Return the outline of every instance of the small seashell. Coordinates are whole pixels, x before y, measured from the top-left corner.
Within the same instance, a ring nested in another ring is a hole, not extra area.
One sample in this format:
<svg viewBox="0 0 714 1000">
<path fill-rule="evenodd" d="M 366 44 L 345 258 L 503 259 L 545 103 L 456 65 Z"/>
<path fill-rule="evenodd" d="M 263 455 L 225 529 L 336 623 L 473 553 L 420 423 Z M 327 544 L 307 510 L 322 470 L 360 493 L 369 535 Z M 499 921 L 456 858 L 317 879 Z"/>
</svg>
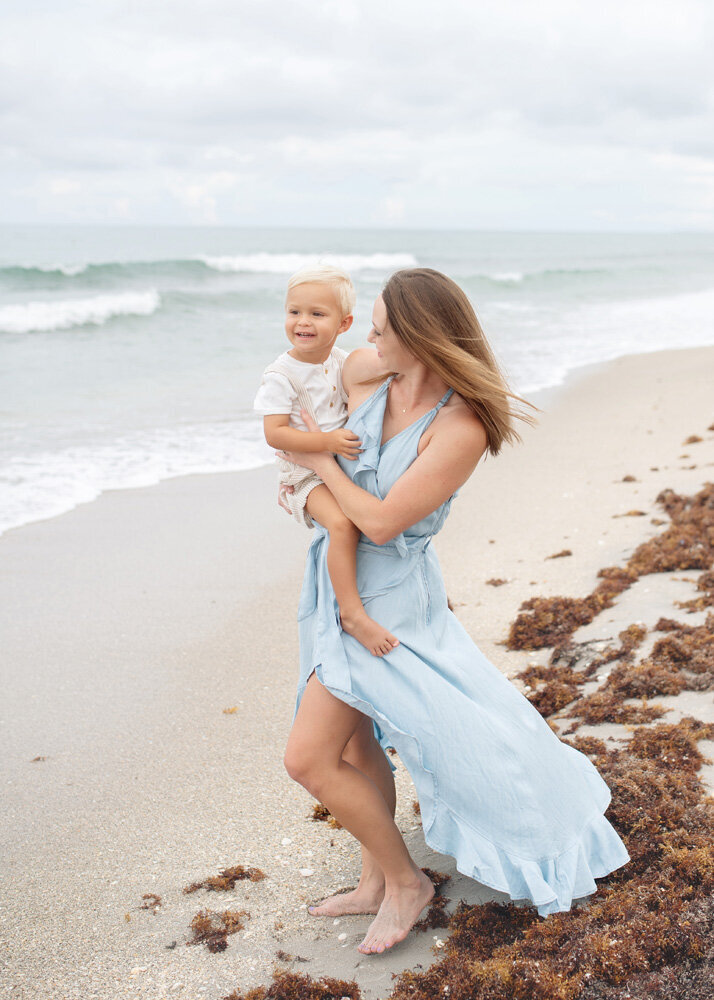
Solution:
<svg viewBox="0 0 714 1000">
<path fill-rule="evenodd" d="M 343 932 L 338 935 L 338 940 L 340 941 L 344 941 L 347 937 L 347 933 Z"/>
<path fill-rule="evenodd" d="M 299 873 L 304 877 L 308 877 L 314 875 L 314 870 L 309 868 L 304 868 L 299 870 Z"/>
</svg>

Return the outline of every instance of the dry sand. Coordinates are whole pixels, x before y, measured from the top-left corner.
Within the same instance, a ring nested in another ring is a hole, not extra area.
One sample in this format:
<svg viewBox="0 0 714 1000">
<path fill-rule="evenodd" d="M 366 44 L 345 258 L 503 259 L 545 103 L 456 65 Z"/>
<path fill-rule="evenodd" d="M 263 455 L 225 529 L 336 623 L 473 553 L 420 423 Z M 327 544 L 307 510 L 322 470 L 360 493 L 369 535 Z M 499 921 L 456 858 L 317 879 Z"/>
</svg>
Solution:
<svg viewBox="0 0 714 1000">
<path fill-rule="evenodd" d="M 313 974 L 358 979 L 366 997 L 387 997 L 394 972 L 432 962 L 436 933 L 414 934 L 391 953 L 367 958 L 354 951 L 369 919 L 317 920 L 307 916 L 305 905 L 334 888 L 356 883 L 359 855 L 348 833 L 309 820 L 312 800 L 283 773 L 281 756 L 292 715 L 297 657 L 295 611 L 308 533 L 297 529 L 273 504 L 274 470 L 178 479 L 148 489 L 114 492 L 59 518 L 10 532 L 0 540 L 0 610 L 2 690 L 2 848 L 0 998 L 200 998 L 216 1000 L 236 988 L 267 982 L 279 950 L 308 959 L 288 966 Z M 455 504 L 448 524 L 435 543 L 455 611 L 486 654 L 509 676 L 546 656 L 510 653 L 500 644 L 523 599 L 533 595 L 588 594 L 602 565 L 622 565 L 637 544 L 654 533 L 655 497 L 665 487 L 693 494 L 714 472 L 714 348 L 640 355 L 578 372 L 565 388 L 540 400 L 544 410 L 538 430 L 526 432 L 524 445 L 482 464 Z M 693 583 L 667 576 L 644 578 L 575 638 L 611 639 L 628 623 L 677 613 L 671 602 L 693 595 Z M 473 901 L 504 897 L 455 873 L 453 862 L 426 849 L 413 811 L 411 782 L 400 767 L 398 820 L 419 863 L 452 874 L 448 897 Z M 190 920 L 201 908 L 247 910 L 252 917 L 221 954 L 186 945 Z M 265 881 L 239 883 L 232 892 L 183 894 L 183 887 L 237 863 L 262 868 Z M 672 699 L 674 722 L 683 709 L 713 720 L 711 693 Z M 157 912 L 140 908 L 145 892 L 162 897 Z M 573 556 L 546 559 L 567 547 Z M 683 447 L 690 433 L 704 441 Z M 636 508 L 646 516 L 620 516 Z"/>
</svg>

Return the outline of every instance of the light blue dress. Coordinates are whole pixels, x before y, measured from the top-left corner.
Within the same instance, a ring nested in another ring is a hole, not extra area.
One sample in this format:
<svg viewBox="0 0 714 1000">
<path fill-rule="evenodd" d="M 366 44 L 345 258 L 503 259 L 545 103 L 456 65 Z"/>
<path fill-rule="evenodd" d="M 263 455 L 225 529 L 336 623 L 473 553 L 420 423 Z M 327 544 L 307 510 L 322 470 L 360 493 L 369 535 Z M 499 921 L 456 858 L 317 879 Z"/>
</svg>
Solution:
<svg viewBox="0 0 714 1000">
<path fill-rule="evenodd" d="M 458 871 L 515 899 L 529 899 L 542 915 L 570 909 L 572 900 L 596 891 L 594 878 L 602 877 L 630 860 L 624 845 L 603 814 L 610 800 L 609 789 L 588 757 L 561 742 L 530 702 L 480 652 L 448 607 L 441 571 L 430 541 L 446 520 L 453 497 L 428 516 L 381 547 L 362 537 L 358 547 L 357 584 L 367 613 L 397 636 L 401 644 L 384 658 L 377 658 L 340 628 L 338 610 L 326 564 L 327 533 L 318 526 L 309 550 L 299 608 L 301 666 L 297 705 L 312 671 L 332 694 L 372 718 L 380 745 L 395 748 L 415 782 L 426 841 L 434 850 L 455 857 Z M 361 487 L 381 499 L 415 459 L 420 437 L 451 394 L 451 389 L 435 408 L 380 446 L 389 379 L 353 412 L 347 425 L 361 439 L 363 451 L 357 461 L 340 460 L 341 468 Z"/>
</svg>

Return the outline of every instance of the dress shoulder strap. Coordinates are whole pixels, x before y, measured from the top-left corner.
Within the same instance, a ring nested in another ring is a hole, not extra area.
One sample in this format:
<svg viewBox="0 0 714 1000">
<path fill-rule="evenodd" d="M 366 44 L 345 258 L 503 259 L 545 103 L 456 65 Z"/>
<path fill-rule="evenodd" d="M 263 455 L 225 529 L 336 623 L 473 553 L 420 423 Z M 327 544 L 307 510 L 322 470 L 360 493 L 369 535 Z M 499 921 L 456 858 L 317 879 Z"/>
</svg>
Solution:
<svg viewBox="0 0 714 1000">
<path fill-rule="evenodd" d="M 279 359 L 264 370 L 264 374 L 274 373 L 281 375 L 287 379 L 296 395 L 302 409 L 306 411 L 314 422 L 318 423 L 314 408 L 310 396 L 301 379 L 284 364 Z"/>
<path fill-rule="evenodd" d="M 436 411 L 440 410 L 448 401 L 454 392 L 453 388 L 449 388 L 442 398 L 437 404 L 435 408 Z"/>
</svg>

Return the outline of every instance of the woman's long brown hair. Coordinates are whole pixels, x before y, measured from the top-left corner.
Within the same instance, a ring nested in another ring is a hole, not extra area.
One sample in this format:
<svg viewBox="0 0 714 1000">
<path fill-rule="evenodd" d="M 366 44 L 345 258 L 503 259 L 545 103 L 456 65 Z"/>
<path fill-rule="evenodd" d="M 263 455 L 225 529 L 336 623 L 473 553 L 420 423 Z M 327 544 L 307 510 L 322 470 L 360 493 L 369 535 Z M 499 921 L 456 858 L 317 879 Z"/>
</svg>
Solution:
<svg viewBox="0 0 714 1000">
<path fill-rule="evenodd" d="M 440 272 L 427 268 L 397 270 L 388 280 L 382 292 L 389 324 L 406 349 L 459 394 L 482 422 L 487 434 L 489 453 L 497 455 L 504 442 L 513 443 L 521 439 L 514 426 L 514 420 L 519 419 L 533 425 L 534 417 L 523 409 L 533 405 L 510 392 L 467 296 L 457 284 Z"/>
</svg>

